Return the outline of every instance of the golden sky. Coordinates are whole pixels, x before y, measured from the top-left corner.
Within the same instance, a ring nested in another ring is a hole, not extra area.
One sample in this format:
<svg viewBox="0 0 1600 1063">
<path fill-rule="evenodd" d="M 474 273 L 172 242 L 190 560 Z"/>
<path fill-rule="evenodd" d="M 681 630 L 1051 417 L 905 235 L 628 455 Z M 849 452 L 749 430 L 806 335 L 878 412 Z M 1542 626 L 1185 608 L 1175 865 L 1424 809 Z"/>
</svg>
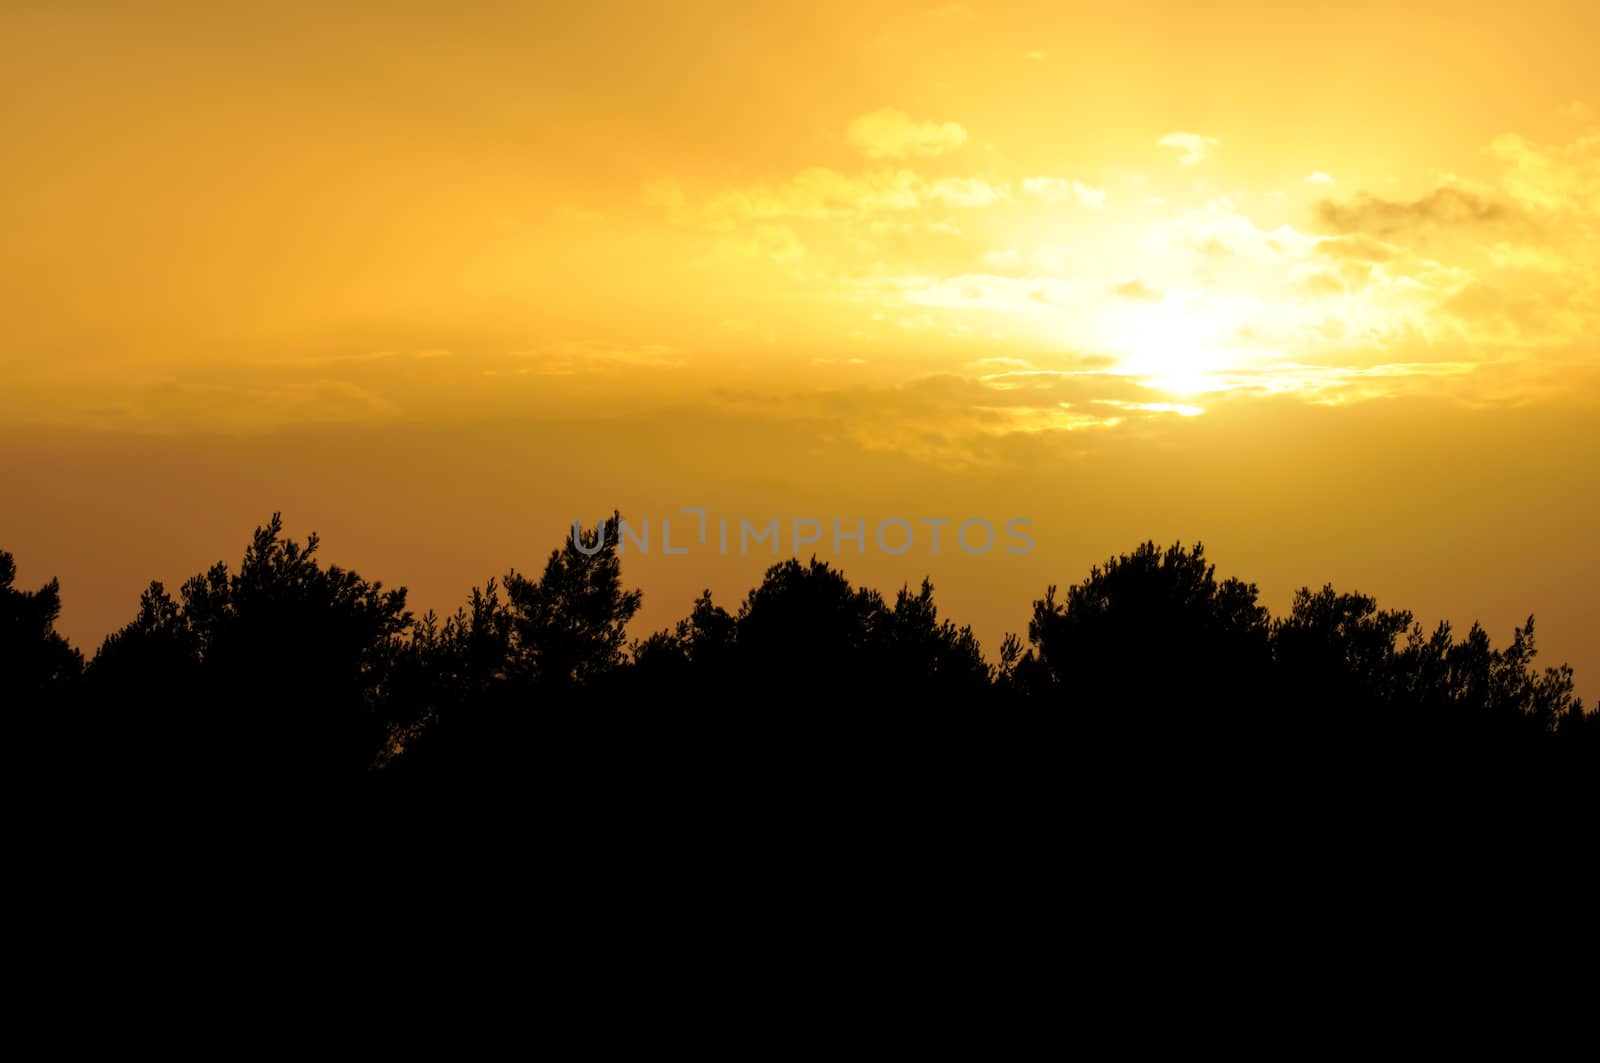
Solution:
<svg viewBox="0 0 1600 1063">
<path fill-rule="evenodd" d="M 512 565 L 536 569 L 576 516 L 667 517 L 691 505 L 734 519 L 1029 518 L 1037 548 L 1025 557 L 842 556 L 845 572 L 886 589 L 931 573 L 946 614 L 975 624 L 987 648 L 1026 624 L 1029 600 L 1144 538 L 1204 540 L 1224 572 L 1256 580 L 1277 612 L 1302 583 L 1362 590 L 1431 623 L 1482 619 L 1498 642 L 1533 611 L 1546 663 L 1570 659 L 1589 701 L 1600 691 L 1599 563 L 1600 377 L 1600 8 L 1593 4 L 930 4 L 649 4 L 97 5 L 23 3 L 0 10 L 0 546 L 16 551 L 25 581 L 63 577 L 67 633 L 89 646 L 132 614 L 141 585 L 237 558 L 251 527 L 281 508 L 293 532 L 322 531 L 330 558 L 412 591 L 417 606 L 450 609 L 469 586 Z M 730 606 L 770 557 L 630 558 L 624 569 L 647 592 L 643 628 L 666 625 L 708 584 Z"/>
</svg>

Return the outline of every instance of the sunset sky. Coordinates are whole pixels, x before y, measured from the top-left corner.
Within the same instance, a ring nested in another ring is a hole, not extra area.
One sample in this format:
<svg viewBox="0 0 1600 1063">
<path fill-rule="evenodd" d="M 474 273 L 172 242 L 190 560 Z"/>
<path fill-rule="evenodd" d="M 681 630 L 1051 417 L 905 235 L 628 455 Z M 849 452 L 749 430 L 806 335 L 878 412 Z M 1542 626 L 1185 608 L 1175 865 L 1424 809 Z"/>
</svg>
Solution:
<svg viewBox="0 0 1600 1063">
<path fill-rule="evenodd" d="M 931 575 L 944 614 L 974 626 L 991 655 L 1005 631 L 1025 631 L 1031 599 L 1146 539 L 1204 541 L 1220 572 L 1256 581 L 1277 614 L 1302 584 L 1363 591 L 1425 623 L 1483 621 L 1498 644 L 1534 612 L 1542 663 L 1572 662 L 1586 702 L 1600 695 L 1600 122 L 1600 4 L 881 4 L 21 4 L 0 9 L 0 543 L 16 554 L 24 584 L 63 579 L 63 630 L 88 651 L 135 612 L 139 590 L 239 556 L 252 528 L 280 509 L 292 534 L 321 531 L 327 559 L 411 591 L 414 608 L 453 611 L 470 586 L 513 567 L 537 570 L 577 517 L 675 518 L 686 505 L 732 520 L 815 518 L 828 530 L 818 554 L 885 592 Z M 732 608 L 772 556 L 718 556 L 714 548 L 627 557 L 623 574 L 646 592 L 639 636 L 681 617 L 703 586 Z M 832 521 L 1029 519 L 1036 548 L 1024 556 L 951 551 L 832 553 Z"/>
</svg>

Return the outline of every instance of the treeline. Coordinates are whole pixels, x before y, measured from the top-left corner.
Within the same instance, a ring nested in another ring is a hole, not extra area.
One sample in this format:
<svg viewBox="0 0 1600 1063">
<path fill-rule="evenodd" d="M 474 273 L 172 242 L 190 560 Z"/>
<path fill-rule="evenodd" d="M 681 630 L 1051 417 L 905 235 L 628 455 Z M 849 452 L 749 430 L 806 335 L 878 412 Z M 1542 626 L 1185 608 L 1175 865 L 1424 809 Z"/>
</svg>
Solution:
<svg viewBox="0 0 1600 1063">
<path fill-rule="evenodd" d="M 158 784 L 332 783 L 363 778 L 433 784 L 515 779 L 613 755 L 665 775 L 713 755 L 732 756 L 753 772 L 774 758 L 942 757 L 956 774 L 1012 749 L 1037 765 L 1043 747 L 1066 759 L 1147 754 L 1225 764 L 1470 750 L 1484 757 L 1591 756 L 1600 740 L 1600 719 L 1577 699 L 1570 667 L 1536 669 L 1532 619 L 1501 649 L 1477 626 L 1459 638 L 1446 623 L 1432 631 L 1360 594 L 1301 589 L 1288 616 L 1273 618 L 1250 583 L 1217 578 L 1201 547 L 1142 545 L 1033 603 L 1025 640 L 1010 635 L 990 662 L 969 629 L 940 618 L 929 583 L 885 597 L 818 560 L 777 563 L 731 612 L 705 593 L 673 628 L 628 641 L 642 595 L 624 584 L 615 519 L 554 551 L 537 577 L 515 571 L 474 590 L 455 615 L 413 617 L 404 594 L 319 560 L 317 536 L 295 543 L 275 516 L 256 532 L 237 569 L 219 563 L 173 592 L 152 582 L 131 621 L 87 659 L 56 632 L 60 588 L 17 589 L 13 557 L 0 551 L 0 686 L 10 707 L 12 765 Z"/>
</svg>

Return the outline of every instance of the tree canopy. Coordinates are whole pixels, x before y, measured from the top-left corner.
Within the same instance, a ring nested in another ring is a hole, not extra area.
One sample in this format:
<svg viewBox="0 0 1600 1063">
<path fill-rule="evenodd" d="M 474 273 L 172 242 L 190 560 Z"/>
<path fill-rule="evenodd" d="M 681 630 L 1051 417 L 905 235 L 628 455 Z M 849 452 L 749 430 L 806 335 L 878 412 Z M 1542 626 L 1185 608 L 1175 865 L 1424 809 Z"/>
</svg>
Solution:
<svg viewBox="0 0 1600 1063">
<path fill-rule="evenodd" d="M 0 677 L 28 737 L 69 752 L 51 763 L 80 763 L 125 779 L 201 780 L 220 785 L 332 782 L 370 777 L 418 782 L 508 777 L 558 769 L 581 732 L 593 757 L 624 746 L 642 760 L 660 761 L 666 750 L 743 736 L 754 748 L 906 750 L 918 734 L 1025 734 L 1080 750 L 1139 750 L 1158 742 L 1193 750 L 1410 749 L 1474 743 L 1483 748 L 1576 749 L 1592 757 L 1600 725 L 1577 697 L 1570 667 L 1536 668 L 1533 617 L 1500 649 L 1477 624 L 1459 638 L 1446 623 L 1426 633 L 1409 612 L 1384 609 L 1365 594 L 1301 588 L 1287 616 L 1273 618 L 1252 583 L 1217 576 L 1201 545 L 1143 543 L 1033 601 L 1024 639 L 1010 635 L 988 661 L 971 630 L 940 616 L 929 581 L 885 597 L 818 559 L 775 562 L 732 612 L 703 592 L 675 626 L 629 640 L 643 596 L 623 580 L 616 514 L 552 551 L 538 577 L 512 570 L 473 588 L 453 616 L 412 616 L 405 593 L 321 560 L 318 536 L 294 542 L 276 514 L 253 534 L 236 569 L 221 562 L 185 581 L 176 596 L 152 582 L 129 623 L 107 638 L 89 663 L 53 629 L 62 605 L 55 580 L 35 592 L 17 590 L 14 558 L 0 551 Z"/>
</svg>

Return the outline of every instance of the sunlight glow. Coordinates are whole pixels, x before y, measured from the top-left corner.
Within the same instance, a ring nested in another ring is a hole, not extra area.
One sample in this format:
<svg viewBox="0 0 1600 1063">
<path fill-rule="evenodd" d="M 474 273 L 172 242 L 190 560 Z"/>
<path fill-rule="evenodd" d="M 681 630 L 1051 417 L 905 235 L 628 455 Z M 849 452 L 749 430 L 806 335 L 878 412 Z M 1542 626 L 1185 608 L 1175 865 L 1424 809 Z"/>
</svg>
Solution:
<svg viewBox="0 0 1600 1063">
<path fill-rule="evenodd" d="M 1230 385 L 1220 376 L 1240 363 L 1240 355 L 1222 344 L 1234 326 L 1216 309 L 1208 313 L 1170 300 L 1155 304 L 1108 308 L 1102 322 L 1105 349 L 1119 358 L 1117 373 L 1139 379 L 1144 384 L 1179 397 L 1227 389 Z"/>
</svg>

